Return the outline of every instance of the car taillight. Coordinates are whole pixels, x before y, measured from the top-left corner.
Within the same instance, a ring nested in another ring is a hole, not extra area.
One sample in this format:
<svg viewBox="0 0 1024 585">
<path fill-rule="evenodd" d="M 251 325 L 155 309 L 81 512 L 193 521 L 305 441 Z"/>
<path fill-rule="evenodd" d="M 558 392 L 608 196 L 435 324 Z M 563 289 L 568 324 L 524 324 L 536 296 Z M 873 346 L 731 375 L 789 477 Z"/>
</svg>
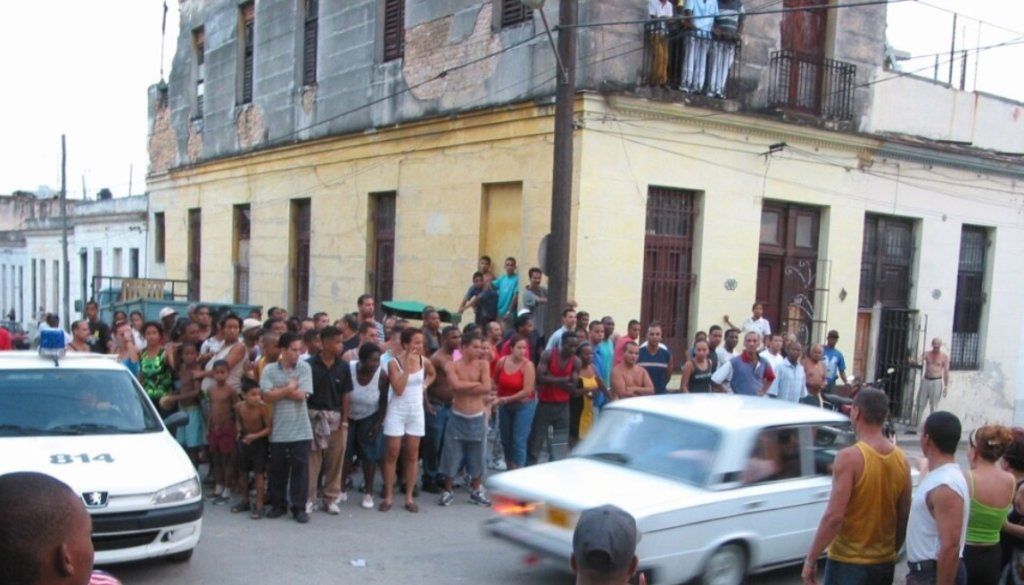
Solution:
<svg viewBox="0 0 1024 585">
<path fill-rule="evenodd" d="M 537 507 L 537 503 L 523 501 L 507 496 L 497 495 L 492 497 L 492 507 L 499 515 L 506 516 L 529 516 Z"/>
</svg>

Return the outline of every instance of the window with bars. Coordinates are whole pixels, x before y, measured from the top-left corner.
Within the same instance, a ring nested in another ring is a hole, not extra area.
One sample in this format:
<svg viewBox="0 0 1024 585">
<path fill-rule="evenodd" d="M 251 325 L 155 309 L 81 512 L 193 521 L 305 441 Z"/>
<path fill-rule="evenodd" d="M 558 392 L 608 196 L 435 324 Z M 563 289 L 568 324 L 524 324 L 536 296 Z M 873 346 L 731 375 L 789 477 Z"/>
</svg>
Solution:
<svg viewBox="0 0 1024 585">
<path fill-rule="evenodd" d="M 533 10 L 529 8 L 519 0 L 499 0 L 501 9 L 501 27 L 504 28 L 518 25 L 527 22 L 532 22 Z"/>
<path fill-rule="evenodd" d="M 240 29 L 241 65 L 240 104 L 246 104 L 251 103 L 253 95 L 254 59 L 254 40 L 255 6 L 253 2 L 248 2 L 240 7 Z"/>
<path fill-rule="evenodd" d="M 193 45 L 195 69 L 195 118 L 200 118 L 204 116 L 205 76 L 205 37 L 203 28 L 199 28 L 193 32 Z"/>
<path fill-rule="evenodd" d="M 868 214 L 865 219 L 862 252 L 859 304 L 860 308 L 871 308 L 877 300 L 886 308 L 909 308 L 909 299 L 912 282 L 911 274 L 915 252 L 914 233 L 914 225 L 911 220 L 899 217 Z"/>
<path fill-rule="evenodd" d="M 303 48 L 302 79 L 303 85 L 311 85 L 317 82 L 317 57 L 319 0 L 304 0 L 304 25 Z"/>
<path fill-rule="evenodd" d="M 140 263 L 139 248 L 130 248 L 129 253 L 129 266 L 128 275 L 132 278 L 139 278 L 140 274 Z"/>
<path fill-rule="evenodd" d="M 405 0 L 383 0 L 384 4 L 383 33 L 383 61 L 386 62 L 402 58 L 404 54 L 404 18 Z"/>
<path fill-rule="evenodd" d="M 310 272 L 311 222 L 311 199 L 296 199 L 291 201 L 292 238 L 292 267 L 291 272 L 292 314 L 301 317 L 308 316 Z"/>
<path fill-rule="evenodd" d="M 154 215 L 154 260 L 159 263 L 165 262 L 165 214 L 162 212 L 156 212 Z"/>
<path fill-rule="evenodd" d="M 978 369 L 980 362 L 980 333 L 985 296 L 984 291 L 985 261 L 989 240 L 986 228 L 966 225 L 962 227 L 960 246 L 959 261 L 950 361 L 950 368 L 955 369 Z"/>
<path fill-rule="evenodd" d="M 202 229 L 202 213 L 200 208 L 188 209 L 188 239 L 187 252 L 188 260 L 187 267 L 188 295 L 190 301 L 198 301 L 200 297 L 201 283 L 201 263 L 202 253 L 201 249 L 202 241 L 201 233 Z"/>
</svg>

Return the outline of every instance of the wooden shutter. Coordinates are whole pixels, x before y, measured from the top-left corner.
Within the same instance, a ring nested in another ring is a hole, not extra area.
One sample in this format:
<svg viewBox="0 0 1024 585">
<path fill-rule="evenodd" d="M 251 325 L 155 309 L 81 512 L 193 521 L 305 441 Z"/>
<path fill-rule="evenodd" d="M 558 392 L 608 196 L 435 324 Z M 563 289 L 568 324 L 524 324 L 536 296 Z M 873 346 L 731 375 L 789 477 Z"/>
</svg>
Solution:
<svg viewBox="0 0 1024 585">
<path fill-rule="evenodd" d="M 384 44 L 383 58 L 385 62 L 401 58 L 404 54 L 404 12 L 405 0 L 384 0 L 384 28 L 383 32 Z"/>
<path fill-rule="evenodd" d="M 242 82 L 242 96 L 241 103 L 251 103 L 253 94 L 254 56 L 254 3 L 251 2 L 241 7 L 243 45 Z"/>
<path fill-rule="evenodd" d="M 303 81 L 303 85 L 310 85 L 316 82 L 317 74 L 318 17 L 318 0 L 306 0 L 306 9 L 304 25 L 303 52 L 303 67 L 302 71 Z"/>
<path fill-rule="evenodd" d="M 501 25 L 503 28 L 515 25 L 532 20 L 532 9 L 528 8 L 519 0 L 501 0 Z"/>
</svg>

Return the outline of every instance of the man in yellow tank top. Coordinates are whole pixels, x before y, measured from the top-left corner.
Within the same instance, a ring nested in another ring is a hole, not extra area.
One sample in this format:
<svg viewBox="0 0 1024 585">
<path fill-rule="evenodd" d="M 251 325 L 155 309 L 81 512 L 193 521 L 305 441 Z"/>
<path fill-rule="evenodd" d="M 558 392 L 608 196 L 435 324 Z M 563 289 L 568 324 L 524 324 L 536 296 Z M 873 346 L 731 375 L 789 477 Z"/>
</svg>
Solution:
<svg viewBox="0 0 1024 585">
<path fill-rule="evenodd" d="M 838 452 L 833 467 L 833 486 L 828 504 L 804 564 L 802 576 L 805 585 L 817 584 L 816 562 L 827 547 L 828 555 L 823 582 L 827 585 L 892 585 L 896 558 L 904 542 L 911 501 L 910 471 L 904 454 L 884 436 L 883 425 L 888 415 L 888 399 L 882 391 L 866 387 L 857 393 L 850 416 L 858 438 L 857 444 Z"/>
</svg>

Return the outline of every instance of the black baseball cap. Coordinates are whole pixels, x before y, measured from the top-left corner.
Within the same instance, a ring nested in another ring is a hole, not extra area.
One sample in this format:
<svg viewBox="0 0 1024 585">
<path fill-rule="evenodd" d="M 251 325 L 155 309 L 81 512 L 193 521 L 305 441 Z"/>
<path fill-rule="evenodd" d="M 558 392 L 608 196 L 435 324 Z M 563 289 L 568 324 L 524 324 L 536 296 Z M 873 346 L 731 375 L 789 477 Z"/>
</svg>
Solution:
<svg viewBox="0 0 1024 585">
<path fill-rule="evenodd" d="M 605 505 L 584 511 L 579 518 L 573 537 L 573 553 L 578 567 L 602 573 L 613 573 L 628 569 L 635 555 L 637 545 L 640 539 L 635 520 L 629 513 L 614 505 Z"/>
</svg>

